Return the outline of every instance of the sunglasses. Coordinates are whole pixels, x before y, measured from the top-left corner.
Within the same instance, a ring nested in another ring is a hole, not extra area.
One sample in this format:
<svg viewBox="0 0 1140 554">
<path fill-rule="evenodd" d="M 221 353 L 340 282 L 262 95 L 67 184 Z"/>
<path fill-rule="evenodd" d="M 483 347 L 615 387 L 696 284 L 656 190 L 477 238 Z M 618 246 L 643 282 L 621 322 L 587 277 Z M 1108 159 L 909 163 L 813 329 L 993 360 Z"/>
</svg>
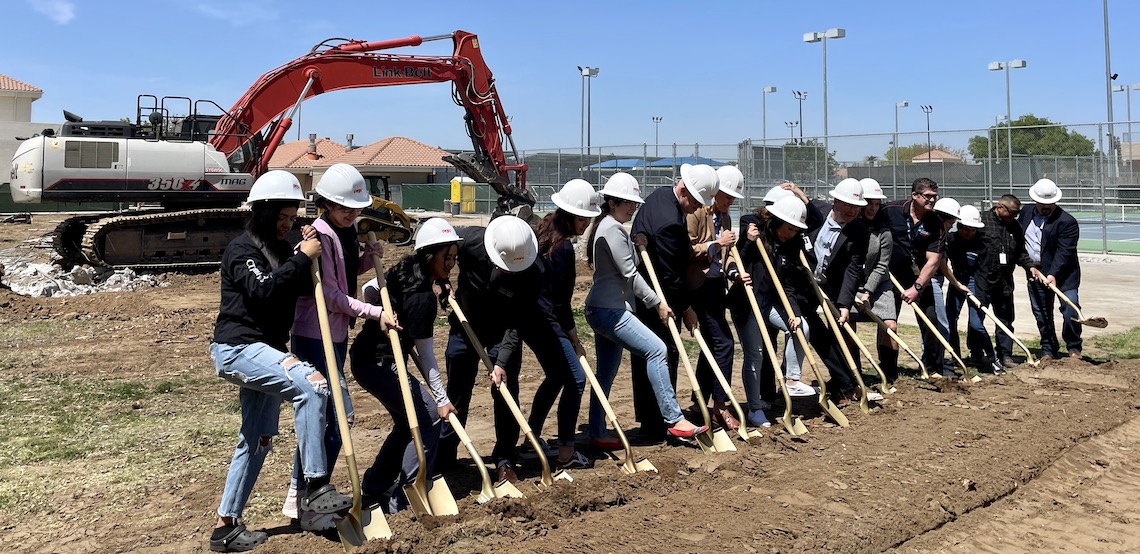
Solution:
<svg viewBox="0 0 1140 554">
<path fill-rule="evenodd" d="M 936 193 L 920 193 L 922 194 L 918 194 L 929 201 L 932 201 L 937 199 L 939 195 Z"/>
</svg>

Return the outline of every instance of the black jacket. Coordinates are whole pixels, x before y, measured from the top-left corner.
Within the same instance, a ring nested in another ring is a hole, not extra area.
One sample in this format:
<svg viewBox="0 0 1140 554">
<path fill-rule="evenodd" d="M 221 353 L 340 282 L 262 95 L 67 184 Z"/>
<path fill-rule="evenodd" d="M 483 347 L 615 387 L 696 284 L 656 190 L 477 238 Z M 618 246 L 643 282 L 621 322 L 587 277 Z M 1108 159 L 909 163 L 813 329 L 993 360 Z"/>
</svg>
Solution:
<svg viewBox="0 0 1140 554">
<path fill-rule="evenodd" d="M 755 224 L 761 232 L 762 240 L 768 247 L 767 252 L 795 315 L 800 315 L 800 305 L 815 305 L 815 296 L 806 280 L 799 259 L 799 253 L 804 251 L 804 234 L 797 234 L 784 243 L 776 243 L 772 231 L 767 227 L 772 224 L 764 221 L 754 212 L 741 216 L 737 246 L 746 270 L 750 275 L 754 292 L 760 304 L 782 305 L 755 242 L 747 239 L 748 224 Z M 729 305 L 733 312 L 733 318 L 748 316 L 741 310 L 750 308 L 741 284 L 735 284 L 729 293 Z M 822 224 L 823 216 L 813 205 L 808 204 L 806 222 L 809 232 L 816 229 Z M 780 221 L 776 219 L 774 223 L 779 226 Z"/>
<path fill-rule="evenodd" d="M 911 220 L 910 211 L 912 199 L 886 204 L 882 209 L 886 217 L 894 239 L 890 265 L 890 271 L 904 287 L 911 286 L 926 263 L 927 253 L 942 253 L 943 230 L 941 218 L 931 210 L 916 223 Z"/>
<path fill-rule="evenodd" d="M 1041 261 L 1039 269 L 1046 276 L 1051 275 L 1055 277 L 1057 288 L 1062 291 L 1076 289 L 1080 286 L 1081 272 L 1077 252 L 1080 231 L 1078 222 L 1067 212 L 1058 206 L 1044 222 L 1041 234 Z M 1023 232 L 1029 227 L 1036 212 L 1035 207 L 1022 210 L 1019 216 L 1019 222 Z"/>
<path fill-rule="evenodd" d="M 278 268 L 272 270 L 268 258 L 249 233 L 244 233 L 229 243 L 223 255 L 221 266 L 221 298 L 214 331 L 213 342 L 230 345 L 243 345 L 261 342 L 281 351 L 286 351 L 298 296 L 314 292 L 311 274 L 312 259 L 302 253 L 292 255 L 292 249 L 284 241 L 266 247 L 275 249 L 278 256 L 284 260 Z"/>
<path fill-rule="evenodd" d="M 671 186 L 657 189 L 646 197 L 645 202 L 636 213 L 632 226 L 632 235 L 643 234 L 647 236 L 647 250 L 667 302 L 675 313 L 680 314 L 692 305 L 692 292 L 688 287 L 686 280 L 691 248 L 684 212 Z M 639 270 L 647 281 L 653 284 L 643 263 Z"/>
<path fill-rule="evenodd" d="M 950 265 L 955 278 L 962 284 L 967 284 L 971 278 L 975 279 L 975 296 L 984 303 L 989 303 L 989 296 L 988 287 L 983 284 L 988 282 L 985 260 L 988 256 L 987 251 L 987 244 L 984 238 L 983 229 L 979 229 L 973 238 L 965 239 L 959 233 L 948 233 L 945 242 L 945 256 Z"/>
<path fill-rule="evenodd" d="M 985 226 L 982 230 L 985 247 L 985 255 L 980 266 L 985 267 L 985 279 L 977 279 L 977 286 L 985 289 L 986 299 L 991 296 L 1008 297 L 1014 292 L 1014 268 L 1019 265 L 1027 271 L 1035 265 L 1025 249 L 1024 231 L 1016 218 L 1005 224 L 992 208 L 982 213 L 982 220 Z M 1004 253 L 1005 263 L 1000 262 Z"/>
<path fill-rule="evenodd" d="M 824 273 L 826 280 L 822 287 L 826 295 L 840 308 L 850 308 L 854 303 L 855 296 L 864 279 L 864 262 L 868 249 L 869 231 L 860 219 L 856 218 L 842 227 L 840 232 L 832 249 L 831 259 Z M 813 268 L 819 263 L 814 248 L 806 253 L 809 262 Z M 809 244 L 814 245 L 822 226 L 807 233 Z M 821 208 L 820 213 L 826 213 Z"/>
<path fill-rule="evenodd" d="M 576 329 L 571 302 L 576 282 L 576 257 L 573 244 L 569 240 L 565 240 L 553 247 L 548 255 L 539 257 L 538 263 L 543 265 L 543 284 L 539 301 L 539 307 L 550 320 L 552 326 L 560 337 L 569 338 L 568 331 Z"/>
<path fill-rule="evenodd" d="M 482 345 L 488 348 L 499 344 L 496 365 L 506 366 L 511 357 L 519 353 L 519 338 L 517 329 L 521 326 L 547 323 L 548 319 L 539 309 L 539 298 L 543 283 L 543 264 L 537 261 L 524 271 L 513 273 L 501 270 L 491 261 L 484 247 L 485 227 L 458 227 L 455 232 L 464 240 L 460 243 L 457 258 L 458 271 L 456 299 Z M 451 326 L 450 333 L 465 336 L 457 317 L 451 313 L 449 320 Z"/>
</svg>

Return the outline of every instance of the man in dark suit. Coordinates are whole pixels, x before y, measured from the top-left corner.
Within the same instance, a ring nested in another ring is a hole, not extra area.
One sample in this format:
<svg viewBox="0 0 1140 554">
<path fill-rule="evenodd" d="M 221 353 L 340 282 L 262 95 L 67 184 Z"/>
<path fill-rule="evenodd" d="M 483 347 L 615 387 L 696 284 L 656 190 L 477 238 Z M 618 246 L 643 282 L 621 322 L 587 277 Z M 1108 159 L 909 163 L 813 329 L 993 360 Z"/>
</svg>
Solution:
<svg viewBox="0 0 1140 554">
<path fill-rule="evenodd" d="M 1055 285 L 1066 297 L 1079 306 L 1078 291 L 1081 273 L 1077 252 L 1079 226 L 1074 217 L 1056 205 L 1063 195 L 1053 180 L 1041 179 L 1031 187 L 1029 194 L 1035 203 L 1034 208 L 1020 212 L 1019 221 L 1024 232 L 1026 252 L 1036 265 L 1029 270 L 1030 280 L 1028 286 L 1031 305 L 1041 337 L 1042 361 L 1059 357 L 1059 347 L 1053 319 L 1055 295 L 1045 283 Z M 1078 313 L 1066 302 L 1060 302 L 1060 311 L 1063 317 L 1062 334 L 1070 357 L 1080 359 L 1082 350 L 1081 325 L 1075 322 Z"/>
<path fill-rule="evenodd" d="M 643 239 L 667 303 L 674 312 L 682 316 L 685 326 L 691 330 L 697 325 L 697 316 L 692 307 L 693 293 L 689 288 L 686 279 L 692 249 L 686 223 L 686 215 L 696 212 L 700 207 L 711 205 L 718 190 L 718 179 L 716 171 L 708 165 L 696 165 L 682 164 L 681 179 L 672 187 L 657 189 L 646 197 L 645 202 L 638 211 L 632 225 L 634 240 L 640 244 Z M 635 415 L 642 425 L 641 436 L 646 439 L 657 440 L 665 436 L 665 425 L 647 375 L 645 360 L 634 356 L 631 361 Z M 672 335 L 655 310 L 639 304 L 636 316 L 657 334 L 667 346 L 671 381 L 676 386 L 678 355 Z M 639 269 L 649 282 L 648 270 L 643 266 Z"/>
<path fill-rule="evenodd" d="M 981 263 L 984 268 L 985 277 L 978 282 L 979 297 L 987 298 L 996 316 L 1012 331 L 1015 317 L 1013 292 L 1015 284 L 1014 271 L 1017 265 L 1029 272 L 1034 264 L 1025 251 L 1024 231 L 1017 219 L 1023 206 L 1015 195 L 1007 194 L 1000 197 L 991 209 L 982 214 L 982 220 L 985 226 L 982 233 L 986 253 Z M 1011 368 L 1017 365 L 1013 358 L 1013 340 L 1000 327 L 995 332 L 995 362 L 1000 362 L 1004 368 Z"/>
<path fill-rule="evenodd" d="M 867 204 L 862 195 L 862 187 L 857 180 L 848 178 L 841 181 L 829 194 L 833 199 L 830 206 L 821 201 L 814 202 L 821 213 L 828 213 L 822 226 L 812 230 L 806 236 L 805 249 L 810 268 L 824 293 L 835 305 L 839 312 L 837 320 L 840 325 L 848 323 L 855 296 L 864 279 L 864 258 L 868 250 L 869 231 L 859 219 L 860 208 Z M 859 371 L 858 349 L 851 348 L 857 366 L 851 369 L 843 358 L 833 332 L 826 330 L 813 311 L 806 314 L 809 328 L 813 329 L 811 342 L 832 375 L 832 397 L 840 401 L 851 397 L 855 390 L 856 382 L 852 371 Z"/>
</svg>

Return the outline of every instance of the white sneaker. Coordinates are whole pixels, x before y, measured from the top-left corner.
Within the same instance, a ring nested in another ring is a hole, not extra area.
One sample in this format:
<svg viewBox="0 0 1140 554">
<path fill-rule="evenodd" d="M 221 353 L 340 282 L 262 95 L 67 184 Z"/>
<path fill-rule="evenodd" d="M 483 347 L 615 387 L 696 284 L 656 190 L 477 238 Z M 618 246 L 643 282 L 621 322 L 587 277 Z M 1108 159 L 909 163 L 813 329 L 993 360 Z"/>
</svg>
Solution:
<svg viewBox="0 0 1140 554">
<path fill-rule="evenodd" d="M 287 495 L 282 508 L 282 513 L 292 519 L 298 519 L 298 499 L 305 495 L 299 495 L 297 488 L 290 486 L 288 489 Z"/>
<path fill-rule="evenodd" d="M 868 401 L 875 402 L 879 402 L 883 400 L 884 396 L 880 393 L 876 391 L 868 390 L 867 395 Z"/>
<path fill-rule="evenodd" d="M 323 514 L 312 511 L 301 511 L 300 526 L 303 530 L 313 532 L 321 532 L 333 529 L 340 518 L 338 514 L 333 513 L 329 514 Z"/>
<path fill-rule="evenodd" d="M 771 423 L 767 420 L 766 416 L 762 410 L 750 410 L 747 416 L 748 424 L 752 426 L 763 427 L 771 427 Z"/>
<path fill-rule="evenodd" d="M 815 388 L 800 381 L 793 385 L 786 385 L 789 396 L 798 397 L 812 396 L 818 393 L 818 392 Z"/>
</svg>

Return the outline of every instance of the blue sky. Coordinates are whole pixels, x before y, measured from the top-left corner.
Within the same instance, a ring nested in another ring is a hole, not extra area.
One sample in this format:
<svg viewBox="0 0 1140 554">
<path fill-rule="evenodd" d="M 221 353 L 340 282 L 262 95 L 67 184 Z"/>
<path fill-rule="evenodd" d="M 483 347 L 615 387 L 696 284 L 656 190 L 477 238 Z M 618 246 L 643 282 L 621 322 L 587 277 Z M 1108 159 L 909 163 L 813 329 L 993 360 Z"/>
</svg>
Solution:
<svg viewBox="0 0 1140 554">
<path fill-rule="evenodd" d="M 805 135 L 822 134 L 822 52 L 819 44 L 804 44 L 802 33 L 843 26 L 848 37 L 828 43 L 828 106 L 830 135 L 893 132 L 895 101 L 908 100 L 911 107 L 900 111 L 900 130 L 919 133 L 901 143 L 924 142 L 926 121 L 918 105 L 931 104 L 933 130 L 985 128 L 1006 111 L 1004 74 L 987 71 L 988 62 L 1025 58 L 1029 67 L 1012 71 L 1013 118 L 1028 112 L 1066 123 L 1106 121 L 1102 2 L 1083 0 L 916 2 L 912 1 L 688 2 L 671 1 L 477 2 L 424 1 L 298 2 L 291 0 L 22 0 L 8 4 L 0 72 L 46 91 L 34 105 L 33 121 L 59 123 L 64 108 L 90 119 L 114 119 L 133 115 L 137 94 L 174 95 L 211 99 L 228 108 L 261 74 L 305 53 L 328 37 L 380 40 L 464 30 L 478 34 L 521 150 L 579 146 L 581 81 L 576 65 L 600 67 L 591 87 L 592 142 L 595 146 L 654 143 L 653 116 L 661 116 L 660 143 L 735 145 L 740 139 L 761 137 L 761 88 L 770 85 L 779 89 L 767 97 L 768 138 L 788 136 L 784 122 L 798 119 L 794 89 L 810 92 L 803 106 Z M 447 84 L 335 91 L 304 103 L 299 130 L 342 141 L 353 132 L 359 145 L 397 134 L 449 149 L 469 147 L 460 109 L 451 102 Z M 1140 35 L 1127 32 L 1140 15 L 1140 2 L 1109 1 L 1111 47 L 1118 84 L 1140 83 Z M 889 138 L 831 140 L 840 160 L 885 152 Z M 398 51 L 432 55 L 450 54 L 450 40 Z M 1115 94 L 1115 120 L 1125 120 L 1125 96 Z M 963 147 L 970 134 L 934 136 Z"/>
</svg>

